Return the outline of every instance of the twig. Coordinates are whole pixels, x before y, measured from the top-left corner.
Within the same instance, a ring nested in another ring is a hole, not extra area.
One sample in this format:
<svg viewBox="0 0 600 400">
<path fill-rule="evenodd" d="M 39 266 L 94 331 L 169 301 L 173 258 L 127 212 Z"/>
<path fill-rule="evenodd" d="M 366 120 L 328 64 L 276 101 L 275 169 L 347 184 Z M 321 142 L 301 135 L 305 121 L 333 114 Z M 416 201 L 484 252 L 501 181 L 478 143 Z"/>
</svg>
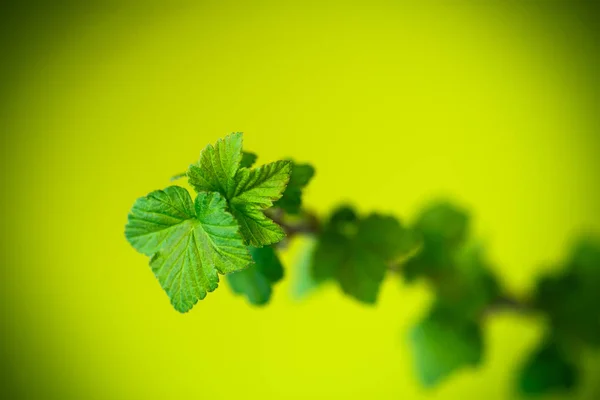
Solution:
<svg viewBox="0 0 600 400">
<path fill-rule="evenodd" d="M 286 218 L 286 215 L 283 210 L 279 208 L 269 210 L 266 214 L 270 218 L 281 227 L 282 227 L 285 232 L 288 239 L 289 239 L 298 234 L 317 235 L 320 231 L 320 222 L 316 214 L 308 211 L 303 211 L 298 217 Z"/>
</svg>

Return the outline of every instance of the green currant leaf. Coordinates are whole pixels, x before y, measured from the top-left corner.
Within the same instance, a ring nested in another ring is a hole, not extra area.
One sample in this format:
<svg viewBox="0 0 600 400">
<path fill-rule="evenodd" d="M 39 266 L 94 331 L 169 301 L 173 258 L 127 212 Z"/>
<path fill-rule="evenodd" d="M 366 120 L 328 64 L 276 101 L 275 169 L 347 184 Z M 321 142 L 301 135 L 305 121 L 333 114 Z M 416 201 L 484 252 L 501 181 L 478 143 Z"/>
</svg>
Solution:
<svg viewBox="0 0 600 400">
<path fill-rule="evenodd" d="M 199 193 L 194 203 L 186 189 L 176 186 L 172 186 L 162 190 L 155 191 L 135 202 L 129 215 L 125 231 L 126 238 L 133 247 L 140 252 L 151 257 L 150 266 L 161 285 L 169 297 L 174 308 L 181 312 L 186 312 L 218 286 L 218 273 L 224 274 L 244 269 L 252 262 L 240 234 L 238 225 L 232 215 L 226 211 L 226 200 L 218 193 Z"/>
<path fill-rule="evenodd" d="M 558 391 L 565 391 L 574 388 L 578 381 L 578 371 L 576 367 L 569 359 L 567 354 L 558 343 L 552 340 L 548 340 L 539 347 L 530 357 L 520 373 L 519 380 L 519 387 L 522 392 L 528 395 L 540 395 Z"/>
<path fill-rule="evenodd" d="M 274 249 L 270 246 L 266 246 L 261 248 L 248 247 L 254 263 L 248 268 L 241 271 L 226 275 L 229 284 L 234 293 L 245 295 L 250 303 L 256 305 L 265 305 L 270 299 L 272 291 L 272 285 L 282 279 L 284 272 L 283 267 Z"/>
<path fill-rule="evenodd" d="M 242 160 L 242 133 L 235 133 L 218 140 L 215 146 L 209 145 L 202 151 L 198 163 L 191 165 L 188 171 L 189 182 L 197 192 L 214 191 L 221 193 L 228 201 L 230 211 L 239 223 L 241 233 L 244 239 L 249 245 L 257 247 L 276 243 L 285 237 L 284 230 L 263 214 L 264 210 L 272 206 L 274 201 L 280 198 L 288 183 L 291 171 L 291 165 L 289 161 L 278 161 L 255 168 L 239 168 Z"/>
<path fill-rule="evenodd" d="M 302 164 L 292 163 L 292 167 L 290 180 L 281 198 L 273 204 L 275 205 L 273 206 L 281 208 L 289 214 L 298 214 L 300 211 L 302 203 L 302 190 L 310 181 L 314 175 L 315 171 L 311 165 L 307 164 Z"/>
<path fill-rule="evenodd" d="M 198 192 L 220 192 L 227 200 L 231 199 L 237 186 L 236 175 L 240 167 L 240 163 L 242 158 L 242 151 L 243 137 L 242 133 L 233 133 L 222 139 L 218 139 L 214 146 L 210 144 L 205 147 L 202 151 L 198 162 L 190 166 L 187 173 L 190 185 Z"/>
<path fill-rule="evenodd" d="M 237 186 L 233 196 L 230 201 L 231 212 L 240 224 L 240 230 L 245 239 L 250 245 L 258 247 L 279 242 L 285 237 L 284 231 L 275 223 L 264 214 L 263 210 L 272 206 L 274 200 L 278 199 L 285 188 L 289 179 L 291 164 L 287 161 L 278 161 L 252 169 L 240 169 L 236 176 Z"/>
<path fill-rule="evenodd" d="M 247 152 L 243 151 L 245 152 L 242 152 L 242 158 L 240 162 L 240 167 L 250 168 L 256 161 L 257 157 L 257 155 L 253 153 Z M 174 175 L 171 177 L 171 181 L 174 181 L 182 178 L 187 177 L 188 171 Z"/>
<path fill-rule="evenodd" d="M 412 329 L 410 333 L 410 344 L 418 377 L 421 383 L 428 388 L 436 385 L 456 371 L 465 367 L 478 365 L 481 361 L 483 350 L 483 340 L 481 330 L 477 323 L 460 317 L 444 308 L 435 306 L 428 316 Z"/>
</svg>

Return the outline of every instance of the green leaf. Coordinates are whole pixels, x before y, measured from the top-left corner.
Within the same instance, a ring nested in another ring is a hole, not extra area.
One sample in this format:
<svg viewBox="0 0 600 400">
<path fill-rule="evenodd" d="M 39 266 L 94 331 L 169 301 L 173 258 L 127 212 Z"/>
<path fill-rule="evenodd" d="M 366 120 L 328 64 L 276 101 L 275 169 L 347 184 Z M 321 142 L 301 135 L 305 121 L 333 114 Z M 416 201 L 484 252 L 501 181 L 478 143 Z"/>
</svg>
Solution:
<svg viewBox="0 0 600 400">
<path fill-rule="evenodd" d="M 311 236 L 301 237 L 300 248 L 295 261 L 293 270 L 294 274 L 291 287 L 291 295 L 295 300 L 299 300 L 303 298 L 315 288 L 318 286 L 318 283 L 312 275 L 312 263 L 317 242 L 316 238 Z"/>
<path fill-rule="evenodd" d="M 244 239 L 249 245 L 257 247 L 276 243 L 285 237 L 284 230 L 264 215 L 264 210 L 272 206 L 274 201 L 278 200 L 282 195 L 290 178 L 291 166 L 290 161 L 279 161 L 251 169 L 239 167 L 242 160 L 242 133 L 234 133 L 223 139 L 218 140 L 215 146 L 209 145 L 202 151 L 198 163 L 191 165 L 188 171 L 189 182 L 197 192 L 210 191 L 215 191 L 220 193 L 227 199 L 230 211 L 239 223 L 241 233 Z"/>
<path fill-rule="evenodd" d="M 245 168 L 249 168 L 253 166 L 257 159 L 257 155 L 255 153 L 247 152 L 244 151 L 242 154 L 242 158 L 240 163 L 240 167 Z"/>
<path fill-rule="evenodd" d="M 558 274 L 543 277 L 539 280 L 536 292 L 536 305 L 549 315 L 551 324 L 556 333 L 596 347 L 600 346 L 600 288 L 600 244 L 585 237 L 575 247 L 566 263 Z"/>
<path fill-rule="evenodd" d="M 240 167 L 250 168 L 256 161 L 257 157 L 257 155 L 253 153 L 247 152 L 243 151 L 245 152 L 242 152 L 242 157 L 240 163 Z M 172 176 L 170 180 L 173 181 L 189 176 L 187 171 L 186 172 L 180 173 L 177 174 Z"/>
<path fill-rule="evenodd" d="M 316 282 L 320 283 L 329 279 L 335 278 L 337 269 L 343 264 L 348 256 L 348 251 L 350 247 L 357 228 L 358 217 L 352 208 L 344 206 L 335 210 L 329 220 L 325 225 L 322 232 L 319 236 L 313 256 L 312 265 L 312 275 Z"/>
<path fill-rule="evenodd" d="M 479 318 L 489 305 L 495 301 L 501 294 L 500 286 L 484 257 L 483 249 L 478 245 L 464 246 L 456 253 L 452 267 L 440 274 L 435 282 L 434 289 L 439 300 L 465 317 L 472 318 Z"/>
<path fill-rule="evenodd" d="M 274 201 L 278 199 L 285 188 L 289 179 L 291 164 L 287 161 L 278 161 L 253 169 L 240 169 L 236 175 L 237 187 L 230 201 L 231 212 L 238 221 L 240 225 L 242 235 L 250 245 L 258 247 L 279 242 L 286 236 L 283 229 L 264 214 L 263 210 L 272 206 Z"/>
<path fill-rule="evenodd" d="M 151 257 L 150 265 L 160 284 L 166 292 L 176 310 L 186 312 L 218 286 L 218 273 L 224 274 L 244 269 L 251 263 L 251 259 L 239 233 L 239 228 L 234 218 L 226 209 L 227 205 L 225 199 L 218 193 L 199 193 L 194 203 L 186 189 L 176 186 L 172 186 L 165 189 L 152 192 L 148 195 L 137 200 L 132 208 L 125 231 L 126 238 L 133 247 L 140 252 Z"/>
<path fill-rule="evenodd" d="M 413 251 L 416 247 L 420 245 L 417 237 L 409 230 L 403 227 L 395 217 L 382 215 L 376 213 L 372 213 L 360 222 L 358 227 L 357 238 L 361 245 L 375 253 L 379 254 L 388 264 L 404 258 L 409 253 Z"/>
<path fill-rule="evenodd" d="M 235 293 L 245 295 L 250 303 L 256 305 L 264 305 L 269 301 L 272 291 L 272 285 L 283 278 L 283 267 L 274 249 L 270 246 L 266 246 L 261 248 L 250 247 L 249 250 L 253 260 L 255 263 L 245 270 L 226 275 L 230 286 Z"/>
<path fill-rule="evenodd" d="M 468 231 L 468 216 L 464 211 L 447 203 L 438 203 L 427 208 L 422 212 L 413 228 L 421 236 L 423 245 L 418 255 L 407 262 L 402 269 L 404 277 L 410 281 L 422 276 L 432 276 L 453 267 L 455 253 L 463 243 Z"/>
<path fill-rule="evenodd" d="M 524 394 L 531 395 L 538 395 L 547 394 L 551 392 L 566 391 L 575 387 L 578 381 L 578 371 L 575 365 L 569 361 L 567 354 L 563 350 L 555 341 L 549 340 L 544 343 L 532 354 L 520 373 L 519 380 L 519 388 Z"/>
<path fill-rule="evenodd" d="M 410 248 L 408 237 L 408 231 L 402 228 L 398 221 L 391 217 L 373 214 L 361 220 L 357 218 L 353 210 L 347 207 L 343 207 L 335 211 L 319 237 L 313 258 L 313 277 L 318 283 L 332 278 L 337 280 L 345 293 L 364 303 L 375 303 L 378 295 L 379 289 L 390 263 L 408 252 Z"/>
<path fill-rule="evenodd" d="M 417 229 L 422 232 L 425 237 L 429 240 L 436 240 L 451 245 L 456 245 L 462 243 L 468 231 L 468 216 L 465 211 L 447 202 L 440 202 L 429 207 L 422 213 L 416 225 Z"/>
<path fill-rule="evenodd" d="M 243 137 L 242 133 L 233 133 L 222 139 L 218 139 L 215 146 L 208 144 L 202 151 L 198 163 L 192 164 L 189 168 L 187 173 L 190 185 L 198 192 L 220 192 L 228 201 L 232 197 L 236 189 L 237 185 L 236 175 L 240 167 L 240 163 L 242 158 L 242 149 Z"/>
<path fill-rule="evenodd" d="M 483 350 L 483 340 L 480 327 L 475 322 L 460 318 L 441 307 L 436 306 L 424 320 L 414 327 L 410 334 L 410 343 L 415 365 L 420 382 L 427 387 L 432 387 L 439 383 L 461 368 L 478 365 L 481 361 Z"/>
<path fill-rule="evenodd" d="M 315 172 L 313 167 L 308 164 L 302 164 L 292 163 L 292 170 L 290 180 L 282 196 L 278 201 L 274 203 L 274 207 L 279 207 L 291 214 L 298 214 L 300 211 L 302 203 L 302 189 L 307 185 L 314 175 Z"/>
<path fill-rule="evenodd" d="M 348 251 L 348 256 L 344 259 L 342 264 L 338 266 L 336 273 L 336 277 L 343 291 L 347 294 L 364 303 L 371 304 L 376 304 L 380 286 L 385 276 L 387 269 L 387 265 L 382 257 L 376 253 L 359 248 Z"/>
</svg>

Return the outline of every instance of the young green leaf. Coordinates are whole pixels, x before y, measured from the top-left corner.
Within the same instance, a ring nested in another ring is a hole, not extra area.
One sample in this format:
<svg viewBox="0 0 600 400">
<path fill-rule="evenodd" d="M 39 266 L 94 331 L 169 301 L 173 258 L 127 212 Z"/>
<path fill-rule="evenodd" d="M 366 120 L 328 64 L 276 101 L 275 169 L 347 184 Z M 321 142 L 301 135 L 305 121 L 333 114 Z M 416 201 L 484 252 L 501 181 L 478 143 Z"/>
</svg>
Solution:
<svg viewBox="0 0 600 400">
<path fill-rule="evenodd" d="M 272 206 L 274 201 L 280 198 L 290 178 L 291 166 L 290 161 L 277 161 L 254 169 L 240 168 L 240 163 L 242 159 L 242 133 L 234 133 L 223 139 L 219 139 L 215 146 L 209 145 L 202 151 L 198 163 L 191 165 L 188 171 L 189 182 L 197 192 L 212 191 L 219 192 L 227 199 L 230 211 L 239 223 L 240 232 L 247 243 L 252 246 L 259 247 L 276 243 L 285 237 L 284 230 L 264 215 L 263 210 Z"/>
<path fill-rule="evenodd" d="M 239 222 L 242 234 L 249 244 L 257 247 L 276 243 L 282 240 L 285 236 L 283 229 L 264 214 L 263 210 L 272 206 L 274 200 L 278 199 L 286 186 L 290 175 L 290 163 L 286 161 L 278 161 L 252 169 L 240 169 L 236 177 L 238 183 L 233 196 L 230 200 L 230 207 L 233 215 Z"/>
<path fill-rule="evenodd" d="M 228 200 L 233 196 L 237 183 L 235 177 L 240 167 L 240 163 L 242 158 L 242 151 L 243 137 L 242 133 L 233 133 L 222 139 L 218 139 L 215 145 L 208 144 L 202 151 L 198 162 L 190 166 L 187 173 L 190 185 L 198 192 L 219 192 Z"/>
<path fill-rule="evenodd" d="M 254 263 L 248 268 L 241 271 L 226 275 L 229 284 L 234 293 L 245 295 L 250 303 L 256 305 L 265 305 L 270 299 L 272 291 L 272 285 L 282 279 L 284 272 L 283 267 L 274 249 L 270 246 L 266 246 L 261 248 L 248 247 Z"/>
<path fill-rule="evenodd" d="M 410 341 L 414 359 L 414 363 L 420 382 L 427 387 L 434 386 L 461 368 L 478 365 L 482 359 L 483 347 L 482 333 L 479 326 L 474 322 L 459 317 L 443 308 L 435 306 L 426 318 L 413 328 L 410 334 Z"/>
<path fill-rule="evenodd" d="M 281 198 L 273 204 L 275 205 L 273 206 L 281 208 L 289 214 L 298 214 L 300 211 L 302 203 L 302 189 L 307 185 L 314 175 L 314 168 L 308 164 L 302 164 L 292 163 L 292 170 L 290 180 Z"/>
<path fill-rule="evenodd" d="M 254 164 L 257 158 L 257 155 L 253 153 L 247 152 L 243 151 L 245 152 L 242 152 L 242 158 L 240 162 L 240 166 L 242 167 L 249 168 Z M 181 173 L 172 176 L 170 180 L 173 181 L 186 177 L 187 177 L 188 171 Z"/>
<path fill-rule="evenodd" d="M 550 340 L 541 345 L 530 357 L 524 366 L 519 377 L 519 388 L 524 394 L 531 395 L 540 395 L 558 391 L 572 389 L 577 384 L 578 378 L 578 372 L 576 366 L 569 360 L 565 351 L 561 348 L 557 342 Z"/>
<path fill-rule="evenodd" d="M 160 284 L 166 292 L 176 310 L 186 312 L 218 286 L 218 273 L 224 274 L 244 269 L 251 263 L 251 259 L 239 233 L 239 228 L 234 218 L 226 209 L 227 203 L 219 193 L 199 193 L 194 203 L 186 189 L 176 186 L 172 186 L 165 189 L 152 192 L 148 195 L 137 200 L 132 208 L 125 231 L 126 238 L 133 247 L 140 252 L 151 257 L 150 265 Z"/>
</svg>

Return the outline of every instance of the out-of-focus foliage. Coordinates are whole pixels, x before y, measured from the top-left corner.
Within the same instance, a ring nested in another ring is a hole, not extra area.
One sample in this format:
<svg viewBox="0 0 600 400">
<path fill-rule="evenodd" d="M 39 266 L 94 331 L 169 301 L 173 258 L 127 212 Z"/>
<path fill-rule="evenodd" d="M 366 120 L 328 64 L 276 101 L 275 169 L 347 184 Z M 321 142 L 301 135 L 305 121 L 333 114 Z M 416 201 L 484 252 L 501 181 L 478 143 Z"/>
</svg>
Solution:
<svg viewBox="0 0 600 400">
<path fill-rule="evenodd" d="M 319 237 L 313 260 L 313 274 L 317 281 L 322 281 L 330 279 L 336 280 L 345 293 L 364 303 L 376 303 L 379 288 L 391 263 L 405 255 L 412 250 L 411 236 L 394 217 L 372 214 L 363 218 L 359 217 L 351 207 L 342 207 L 334 211 Z"/>
<path fill-rule="evenodd" d="M 289 182 L 281 198 L 273 204 L 274 206 L 282 209 L 286 212 L 292 214 L 298 214 L 300 211 L 302 203 L 302 190 L 310 181 L 314 175 L 315 172 L 313 167 L 308 164 L 299 164 L 292 162 L 292 170 Z"/>
<path fill-rule="evenodd" d="M 453 258 L 466 236 L 468 229 L 468 217 L 465 212 L 446 203 L 434 205 L 424 210 L 413 227 L 421 236 L 423 241 L 423 246 L 421 251 L 404 265 L 402 272 L 405 278 L 409 281 L 422 276 L 432 277 L 440 273 L 445 273 L 454 262 Z"/>
<path fill-rule="evenodd" d="M 272 291 L 272 285 L 282 279 L 284 275 L 283 266 L 273 247 L 267 246 L 261 248 L 249 247 L 250 253 L 254 262 L 249 268 L 238 272 L 226 275 L 229 284 L 231 288 L 235 293 L 244 295 L 252 305 L 265 305 L 270 299 Z"/>
<path fill-rule="evenodd" d="M 527 303 L 508 298 L 485 257 L 484 248 L 477 242 L 469 238 L 469 218 L 465 211 L 446 202 L 430 205 L 421 212 L 413 225 L 403 231 L 403 240 L 394 243 L 394 235 L 389 234 L 393 219 L 371 219 L 370 229 L 361 228 L 361 220 L 351 208 L 343 207 L 334 212 L 318 237 L 312 265 L 313 279 L 318 282 L 331 278 L 336 279 L 336 272 L 345 262 L 355 271 L 359 269 L 356 265 L 369 266 L 370 273 L 383 271 L 383 264 L 387 264 L 387 270 L 398 271 L 409 283 L 424 278 L 435 295 L 434 305 L 427 316 L 411 330 L 409 337 L 417 376 L 423 385 L 429 387 L 438 384 L 459 369 L 479 365 L 485 350 L 483 333 L 487 315 L 500 307 L 510 307 L 530 313 L 542 313 L 549 317 L 551 341 L 545 341 L 529 358 L 519 375 L 519 387 L 524 394 L 533 395 L 573 388 L 579 382 L 577 360 L 567 357 L 570 348 L 575 354 L 578 346 L 599 346 L 600 339 L 600 246 L 589 238 L 579 241 L 559 275 L 541 277 L 533 303 Z M 361 250 L 360 242 L 355 239 L 361 231 L 380 245 L 370 248 L 383 257 L 390 255 L 385 252 L 391 248 L 401 249 L 394 257 L 404 254 L 406 259 L 399 262 L 369 263 L 372 259 L 357 259 L 356 252 Z M 377 298 L 356 295 L 356 292 L 344 289 L 355 299 L 369 303 Z M 368 288 L 375 294 L 380 281 Z M 363 284 L 369 280 L 361 276 Z"/>
<path fill-rule="evenodd" d="M 532 354 L 525 364 L 520 374 L 519 383 L 519 387 L 523 393 L 531 395 L 538 395 L 554 391 L 561 391 L 572 389 L 576 384 L 578 380 L 578 371 L 573 362 L 568 357 L 568 352 L 563 348 L 554 339 L 551 339 L 541 344 L 539 348 Z"/>
<path fill-rule="evenodd" d="M 558 390 L 572 389 L 578 383 L 579 360 L 576 356 L 582 347 L 597 348 L 600 344 L 600 244 L 587 237 L 577 242 L 568 258 L 558 273 L 541 277 L 538 283 L 533 307 L 548 317 L 547 335 L 549 339 L 536 350 L 527 363 L 520 376 L 520 386 L 523 392 L 536 395 Z"/>
<path fill-rule="evenodd" d="M 542 277 L 539 282 L 536 294 L 536 307 L 546 313 L 550 320 L 550 327 L 555 335 L 570 341 L 578 341 L 596 347 L 600 345 L 600 245 L 589 238 L 584 238 L 576 245 L 560 273 L 554 275 Z"/>
<path fill-rule="evenodd" d="M 483 346 L 483 340 L 481 328 L 477 322 L 463 317 L 453 309 L 442 303 L 435 306 L 425 318 L 413 328 L 410 334 L 410 344 L 412 349 L 417 375 L 422 384 L 429 387 L 437 384 L 459 368 L 476 365 L 482 360 Z"/>
<path fill-rule="evenodd" d="M 418 377 L 425 386 L 435 385 L 458 369 L 478 364 L 483 355 L 482 318 L 485 311 L 500 295 L 499 285 L 486 262 L 481 246 L 467 242 L 469 219 L 467 213 L 447 203 L 439 203 L 426 208 L 419 216 L 412 228 L 414 234 L 421 238 L 422 246 L 419 253 L 403 265 L 402 272 L 407 281 L 411 282 L 418 278 L 426 279 L 436 296 L 435 304 L 427 317 L 411 331 L 411 345 L 413 350 Z"/>
</svg>

